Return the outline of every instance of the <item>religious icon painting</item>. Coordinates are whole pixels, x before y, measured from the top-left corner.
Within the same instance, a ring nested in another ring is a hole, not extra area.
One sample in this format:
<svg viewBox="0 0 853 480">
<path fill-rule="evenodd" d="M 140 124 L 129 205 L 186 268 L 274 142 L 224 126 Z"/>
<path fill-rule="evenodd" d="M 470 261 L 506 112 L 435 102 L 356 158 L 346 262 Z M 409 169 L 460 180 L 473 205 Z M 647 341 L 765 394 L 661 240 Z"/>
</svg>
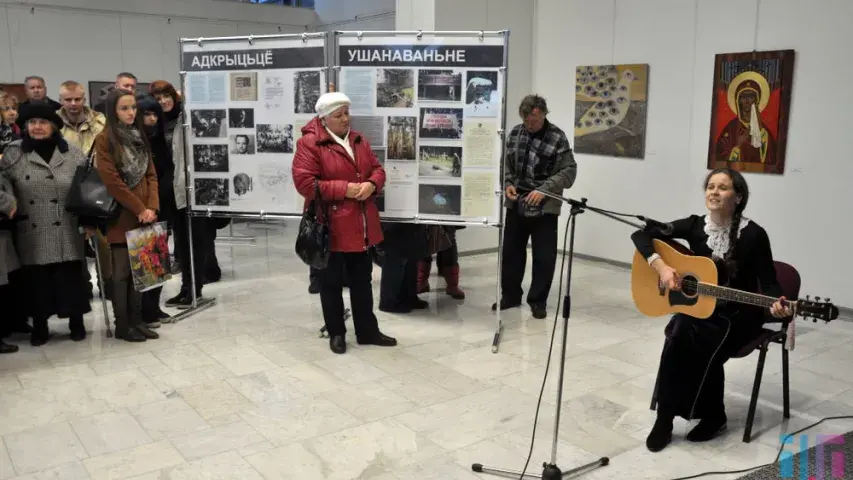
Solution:
<svg viewBox="0 0 853 480">
<path fill-rule="evenodd" d="M 621 65 L 582 66 L 576 67 L 575 120 L 573 149 L 577 153 L 616 157 L 643 159 L 645 155 L 645 144 L 647 113 L 647 101 L 649 64 L 625 64 Z"/>
<path fill-rule="evenodd" d="M 782 174 L 784 170 L 795 52 L 791 50 L 718 54 L 715 58 L 714 80 L 708 161 L 708 168 L 728 167 L 744 172 Z"/>
</svg>

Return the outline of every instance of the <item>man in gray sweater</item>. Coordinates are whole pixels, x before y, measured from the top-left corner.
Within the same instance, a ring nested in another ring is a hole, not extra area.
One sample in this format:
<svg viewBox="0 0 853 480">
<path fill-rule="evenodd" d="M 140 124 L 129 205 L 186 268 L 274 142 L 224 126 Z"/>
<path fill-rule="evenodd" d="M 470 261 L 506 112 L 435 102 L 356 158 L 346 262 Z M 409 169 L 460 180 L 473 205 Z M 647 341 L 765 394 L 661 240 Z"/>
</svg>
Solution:
<svg viewBox="0 0 853 480">
<path fill-rule="evenodd" d="M 532 279 L 526 300 L 530 306 L 534 317 L 541 319 L 547 316 L 547 302 L 553 279 L 557 259 L 558 219 L 563 204 L 533 190 L 538 189 L 559 195 L 572 186 L 576 178 L 577 166 L 566 134 L 546 118 L 548 111 L 545 99 L 537 95 L 527 95 L 521 103 L 518 111 L 524 122 L 514 127 L 507 136 L 504 164 L 504 179 L 506 215 L 502 251 L 501 305 L 494 304 L 491 310 L 515 308 L 521 305 L 523 292 L 521 284 L 526 270 L 528 240 L 532 242 Z"/>
</svg>

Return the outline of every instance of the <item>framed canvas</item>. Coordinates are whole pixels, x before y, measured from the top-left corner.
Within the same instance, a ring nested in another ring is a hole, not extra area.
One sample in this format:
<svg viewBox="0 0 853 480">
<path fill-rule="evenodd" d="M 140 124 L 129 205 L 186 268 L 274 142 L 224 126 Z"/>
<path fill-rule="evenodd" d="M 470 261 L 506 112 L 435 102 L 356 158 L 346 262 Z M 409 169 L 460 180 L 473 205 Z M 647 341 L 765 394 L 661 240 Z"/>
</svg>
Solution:
<svg viewBox="0 0 853 480">
<path fill-rule="evenodd" d="M 25 85 L 22 83 L 4 83 L 0 85 L 0 89 L 16 97 L 19 103 L 24 102 L 27 98 Z"/>
<path fill-rule="evenodd" d="M 89 103 L 91 108 L 93 108 L 104 101 L 111 91 L 115 89 L 115 81 L 104 82 L 100 81 L 88 81 L 89 95 Z M 136 90 L 137 94 L 147 94 L 149 90 L 149 83 L 138 83 Z"/>
<path fill-rule="evenodd" d="M 575 152 L 605 156 L 644 159 L 645 147 L 649 64 L 625 64 L 623 65 L 579 66 L 576 70 L 576 89 L 574 143 L 573 148 Z"/>
<path fill-rule="evenodd" d="M 729 167 L 744 172 L 779 174 L 784 173 L 786 146 L 792 88 L 795 52 L 791 50 L 716 54 L 715 61 L 709 147 L 707 168 Z"/>
</svg>

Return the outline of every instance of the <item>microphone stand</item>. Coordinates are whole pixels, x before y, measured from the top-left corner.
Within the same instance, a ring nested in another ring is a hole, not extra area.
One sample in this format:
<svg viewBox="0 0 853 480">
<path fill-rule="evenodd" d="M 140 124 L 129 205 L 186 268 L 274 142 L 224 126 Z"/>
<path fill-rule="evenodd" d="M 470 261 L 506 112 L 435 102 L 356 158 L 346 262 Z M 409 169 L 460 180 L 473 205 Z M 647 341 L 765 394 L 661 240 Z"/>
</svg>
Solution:
<svg viewBox="0 0 853 480">
<path fill-rule="evenodd" d="M 561 412 L 569 321 L 571 310 L 571 286 L 576 216 L 588 210 L 640 229 L 647 228 L 643 225 L 633 223 L 609 212 L 587 205 L 587 199 L 583 198 L 579 201 L 559 196 L 546 191 L 534 190 L 549 198 L 566 203 L 571 206 L 567 227 L 570 233 L 568 252 L 564 252 L 564 259 L 568 254 L 568 266 L 566 280 L 566 289 L 562 306 L 562 314 L 563 324 L 560 363 L 557 391 L 556 414 L 552 442 L 552 446 L 550 462 L 543 463 L 543 470 L 541 474 L 536 474 L 497 468 L 487 467 L 477 463 L 471 466 L 474 472 L 519 479 L 528 478 L 536 478 L 544 480 L 560 480 L 584 471 L 609 465 L 609 457 L 604 457 L 585 465 L 564 472 L 557 465 L 557 449 Z"/>
</svg>

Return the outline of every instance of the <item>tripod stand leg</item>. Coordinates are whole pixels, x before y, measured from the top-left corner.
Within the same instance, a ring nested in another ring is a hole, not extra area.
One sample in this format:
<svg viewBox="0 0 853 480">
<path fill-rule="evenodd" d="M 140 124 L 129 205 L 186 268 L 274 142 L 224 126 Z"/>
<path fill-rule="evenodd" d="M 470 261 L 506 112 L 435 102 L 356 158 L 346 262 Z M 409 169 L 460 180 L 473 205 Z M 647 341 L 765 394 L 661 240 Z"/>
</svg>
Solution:
<svg viewBox="0 0 853 480">
<path fill-rule="evenodd" d="M 471 469 L 475 472 L 517 479 L 524 478 L 532 478 L 539 479 L 543 478 L 540 474 L 525 473 L 523 478 L 520 471 L 487 467 L 480 464 L 473 464 Z"/>
</svg>

